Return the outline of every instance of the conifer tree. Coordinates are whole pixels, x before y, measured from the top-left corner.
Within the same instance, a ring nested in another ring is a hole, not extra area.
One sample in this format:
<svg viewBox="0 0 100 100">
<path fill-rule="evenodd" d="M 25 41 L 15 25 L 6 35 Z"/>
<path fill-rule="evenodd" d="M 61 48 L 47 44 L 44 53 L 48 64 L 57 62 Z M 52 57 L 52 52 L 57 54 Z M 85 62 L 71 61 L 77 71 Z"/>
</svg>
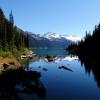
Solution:
<svg viewBox="0 0 100 100">
<path fill-rule="evenodd" d="M 10 28 L 11 40 L 10 42 L 11 48 L 12 51 L 15 47 L 15 46 L 14 43 L 15 45 L 14 41 L 15 43 L 14 38 L 14 20 L 12 12 L 12 10 L 9 15 Z"/>
<path fill-rule="evenodd" d="M 0 50 L 7 51 L 8 50 L 12 51 L 14 49 L 20 49 L 25 47 L 29 47 L 29 38 L 28 33 L 27 33 L 20 29 L 16 26 L 14 26 L 14 18 L 12 12 L 12 10 L 9 15 L 9 20 L 5 18 L 4 14 L 1 8 L 0 9 Z"/>
</svg>

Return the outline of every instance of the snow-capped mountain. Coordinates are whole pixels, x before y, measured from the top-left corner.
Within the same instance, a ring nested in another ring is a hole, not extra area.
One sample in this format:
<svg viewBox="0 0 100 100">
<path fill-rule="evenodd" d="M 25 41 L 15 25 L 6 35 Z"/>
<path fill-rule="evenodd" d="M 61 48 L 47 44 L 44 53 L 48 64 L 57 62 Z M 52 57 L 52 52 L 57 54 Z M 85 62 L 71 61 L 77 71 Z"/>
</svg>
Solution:
<svg viewBox="0 0 100 100">
<path fill-rule="evenodd" d="M 49 39 L 56 38 L 60 38 L 60 35 L 56 33 L 55 33 L 50 32 L 46 33 L 42 36 Z"/>
<path fill-rule="evenodd" d="M 74 42 L 80 41 L 81 39 L 81 37 L 77 36 L 65 35 L 60 35 L 56 33 L 49 32 L 45 34 L 44 33 L 43 37 L 51 40 L 54 39 L 65 39 L 70 40 Z"/>
<path fill-rule="evenodd" d="M 81 41 L 81 37 L 77 36 L 72 36 L 70 35 L 66 36 L 68 35 L 64 36 L 61 37 L 63 37 L 74 42 Z"/>
<path fill-rule="evenodd" d="M 39 48 L 64 48 L 64 49 L 70 45 L 71 43 L 76 42 L 81 40 L 81 37 L 66 35 L 60 35 L 56 33 L 49 32 L 43 35 L 31 34 L 30 35 L 30 40 L 29 38 L 30 42 L 30 47 Z"/>
</svg>

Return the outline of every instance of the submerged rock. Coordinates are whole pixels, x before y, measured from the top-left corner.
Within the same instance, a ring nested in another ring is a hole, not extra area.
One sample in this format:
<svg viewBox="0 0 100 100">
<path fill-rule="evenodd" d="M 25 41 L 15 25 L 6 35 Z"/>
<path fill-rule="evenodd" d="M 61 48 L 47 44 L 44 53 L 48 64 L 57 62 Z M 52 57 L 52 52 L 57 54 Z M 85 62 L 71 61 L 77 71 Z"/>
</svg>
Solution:
<svg viewBox="0 0 100 100">
<path fill-rule="evenodd" d="M 59 67 L 60 70 L 62 67 Z"/>
<path fill-rule="evenodd" d="M 45 71 L 47 71 L 47 69 L 45 68 L 42 69 Z"/>
<path fill-rule="evenodd" d="M 44 57 L 49 61 L 47 62 L 51 62 L 55 60 L 56 56 L 48 56 Z"/>
</svg>

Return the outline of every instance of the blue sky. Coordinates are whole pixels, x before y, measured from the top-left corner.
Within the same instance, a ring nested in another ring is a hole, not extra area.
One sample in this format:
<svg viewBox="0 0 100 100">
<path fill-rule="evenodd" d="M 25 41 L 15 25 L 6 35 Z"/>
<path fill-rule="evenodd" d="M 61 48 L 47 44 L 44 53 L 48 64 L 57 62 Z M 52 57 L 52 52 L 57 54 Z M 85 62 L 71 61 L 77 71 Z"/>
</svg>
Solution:
<svg viewBox="0 0 100 100">
<path fill-rule="evenodd" d="M 8 19 L 10 11 L 12 10 L 13 12 L 15 23 L 15 25 L 19 26 L 21 28 L 26 31 L 30 31 L 38 34 L 42 34 L 48 32 L 53 32 L 62 34 L 75 35 L 81 36 L 85 36 L 85 31 L 91 31 L 93 30 L 95 25 L 99 25 L 98 24 L 100 21 L 100 0 L 0 0 L 0 6 L 3 10 L 5 14 L 5 15 Z"/>
</svg>

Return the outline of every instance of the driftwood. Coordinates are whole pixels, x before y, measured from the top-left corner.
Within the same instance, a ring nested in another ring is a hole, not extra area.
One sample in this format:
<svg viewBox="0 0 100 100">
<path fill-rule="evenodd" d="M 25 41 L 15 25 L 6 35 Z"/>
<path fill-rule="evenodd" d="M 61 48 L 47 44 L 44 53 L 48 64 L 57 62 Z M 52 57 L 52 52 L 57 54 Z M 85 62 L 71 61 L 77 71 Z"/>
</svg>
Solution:
<svg viewBox="0 0 100 100">
<path fill-rule="evenodd" d="M 60 66 L 59 69 L 63 68 L 64 69 L 72 72 L 74 71 L 64 66 Z"/>
</svg>

